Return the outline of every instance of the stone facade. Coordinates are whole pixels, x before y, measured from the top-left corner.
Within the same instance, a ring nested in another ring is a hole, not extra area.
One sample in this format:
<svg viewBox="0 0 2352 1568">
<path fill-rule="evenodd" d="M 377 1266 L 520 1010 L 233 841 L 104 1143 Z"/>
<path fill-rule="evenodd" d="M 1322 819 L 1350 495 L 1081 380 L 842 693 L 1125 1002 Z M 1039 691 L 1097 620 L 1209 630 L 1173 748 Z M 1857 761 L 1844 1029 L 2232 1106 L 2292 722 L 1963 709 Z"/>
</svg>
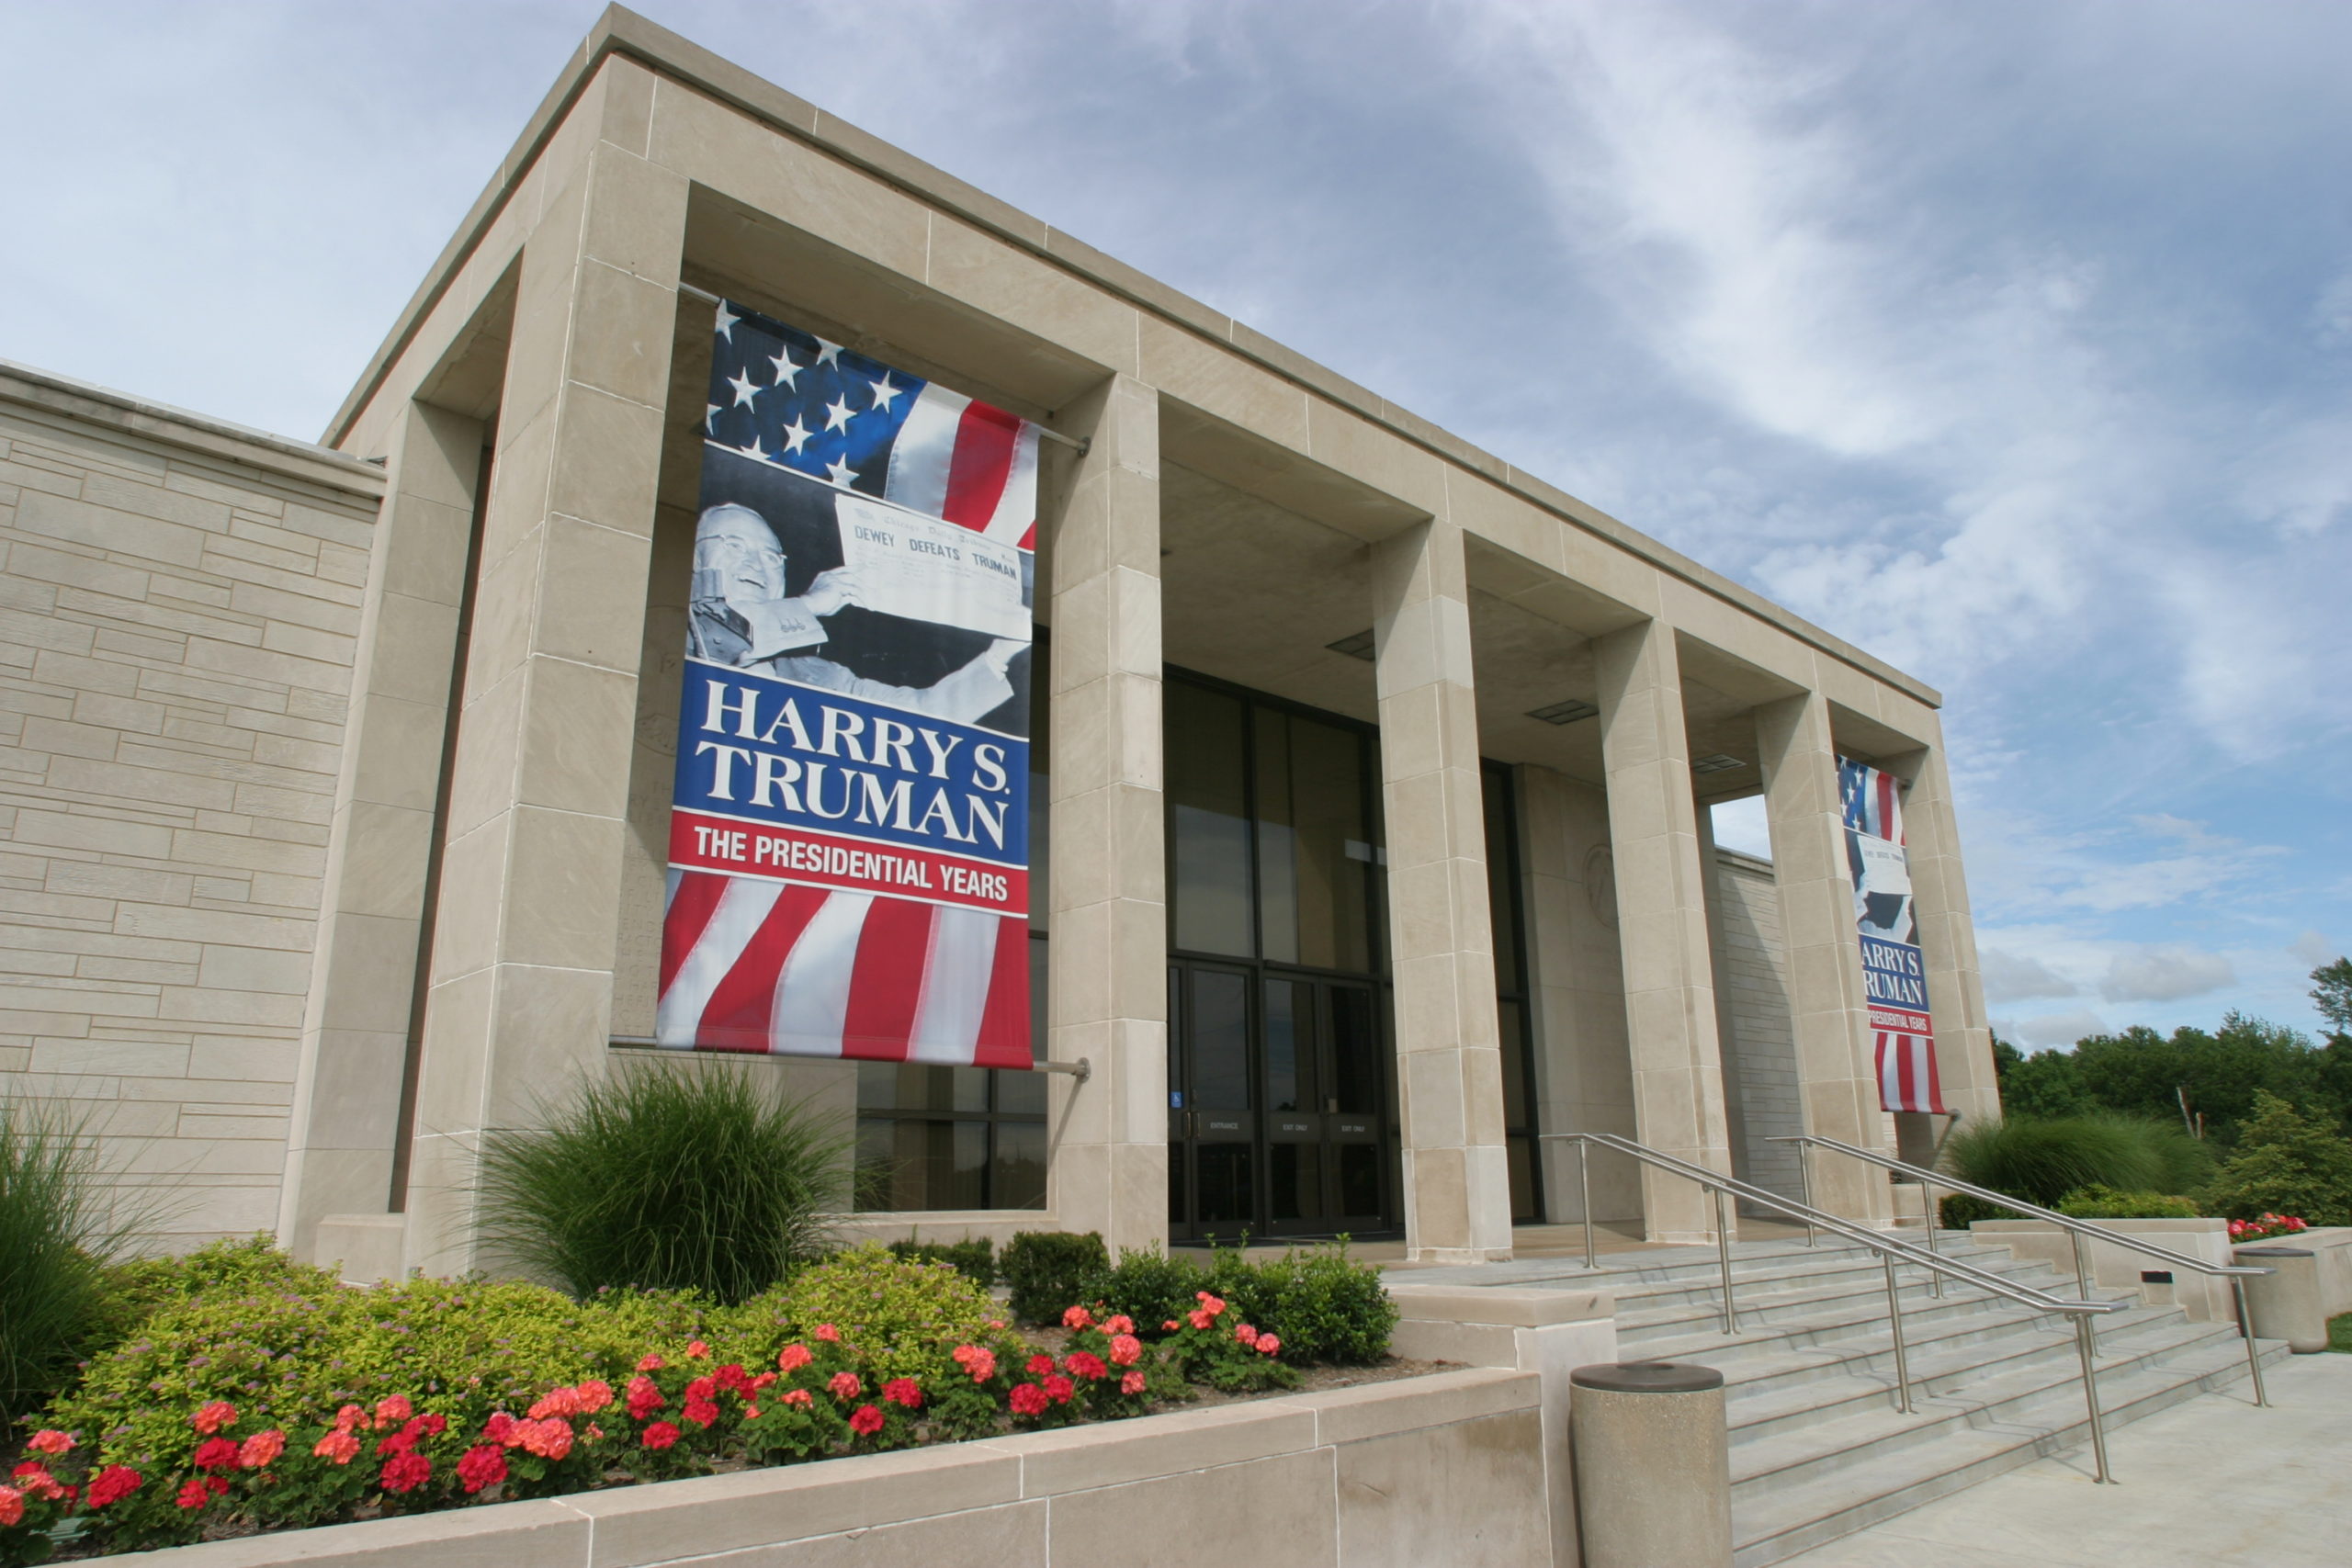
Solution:
<svg viewBox="0 0 2352 1568">
<path fill-rule="evenodd" d="M 364 583 L 382 473 L 367 463 L 8 367 L 0 369 L 0 899 L 7 911 L 0 961 L 0 1085 L 62 1102 L 107 1138 L 129 1201 L 169 1245 L 274 1228 Z"/>
</svg>

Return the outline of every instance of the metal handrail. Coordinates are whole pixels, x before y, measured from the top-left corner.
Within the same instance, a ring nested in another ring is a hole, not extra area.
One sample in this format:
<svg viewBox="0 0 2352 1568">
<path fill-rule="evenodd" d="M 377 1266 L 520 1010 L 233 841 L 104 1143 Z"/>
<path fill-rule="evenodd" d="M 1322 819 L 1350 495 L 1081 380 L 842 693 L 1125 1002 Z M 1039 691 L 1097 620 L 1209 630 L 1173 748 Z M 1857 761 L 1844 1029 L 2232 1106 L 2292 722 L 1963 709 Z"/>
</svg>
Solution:
<svg viewBox="0 0 2352 1568">
<path fill-rule="evenodd" d="M 1934 1188 L 1939 1187 L 1993 1202 L 2011 1211 L 2052 1223 L 2069 1235 L 2080 1296 L 2089 1300 L 2091 1270 L 2082 1247 L 2085 1235 L 2165 1262 L 2231 1281 L 2256 1406 L 2268 1407 L 2257 1344 L 2253 1334 L 2245 1285 L 2245 1278 L 2271 1273 L 2269 1267 L 2215 1264 L 2075 1216 L 2066 1215 L 1947 1175 L 1831 1138 L 1815 1134 L 1777 1135 L 1765 1140 L 1799 1145 L 1801 1183 L 1810 1202 L 1809 1147 L 1816 1145 L 1911 1177 L 1921 1186 L 1928 1248 L 1935 1249 L 1938 1228 Z"/>
<path fill-rule="evenodd" d="M 1589 1133 L 1539 1134 L 1539 1141 L 1572 1141 L 1577 1147 L 1587 1269 L 1597 1268 L 1589 1169 L 1589 1149 L 1596 1144 L 1689 1179 L 1713 1194 L 1725 1334 L 1739 1334 L 1733 1283 L 1725 1196 L 1737 1197 L 1847 1238 L 1878 1254 L 1883 1263 L 1901 1414 L 1915 1414 L 1895 1266 L 1898 1259 L 1924 1268 L 1934 1280 L 1949 1274 L 2030 1307 L 2073 1319 L 2098 1482 L 2109 1483 L 2103 1421 L 2096 1387 L 2090 1323 L 2093 1316 L 2124 1309 L 2122 1303 L 2064 1300 L 1871 1230 L 1855 1223 L 1614 1134 Z"/>
</svg>

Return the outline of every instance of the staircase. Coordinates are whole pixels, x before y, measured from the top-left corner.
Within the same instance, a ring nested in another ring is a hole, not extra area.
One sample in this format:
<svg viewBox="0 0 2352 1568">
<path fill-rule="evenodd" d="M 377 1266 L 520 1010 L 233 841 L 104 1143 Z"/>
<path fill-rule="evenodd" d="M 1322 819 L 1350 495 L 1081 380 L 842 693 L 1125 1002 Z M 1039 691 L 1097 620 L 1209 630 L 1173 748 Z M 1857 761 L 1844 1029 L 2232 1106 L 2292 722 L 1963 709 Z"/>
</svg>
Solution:
<svg viewBox="0 0 2352 1568">
<path fill-rule="evenodd" d="M 1687 1360 L 1719 1369 L 1725 1377 L 1737 1568 L 1772 1563 L 2088 1439 L 2073 1323 L 1951 1281 L 1938 1299 L 1916 1268 L 1899 1269 L 1915 1414 L 1898 1412 L 1883 1267 L 1875 1254 L 1825 1235 L 1816 1248 L 1793 1240 L 1739 1244 L 1733 1260 L 1741 1334 L 1721 1333 L 1719 1266 L 1713 1248 L 1673 1248 L 1627 1255 L 1597 1269 L 1545 1269 L 1546 1284 L 1616 1292 L 1619 1359 Z M 2247 1359 L 2233 1323 L 2191 1323 L 2177 1307 L 2149 1307 L 2117 1291 L 2130 1309 L 2098 1318 L 2098 1394 L 2109 1431 L 2177 1402 L 2245 1381 Z M 2062 1297 L 2075 1294 L 2075 1280 L 1957 1232 L 1938 1235 L 1944 1255 Z M 2265 1344 L 2264 1364 L 2286 1357 L 2285 1346 Z"/>
</svg>

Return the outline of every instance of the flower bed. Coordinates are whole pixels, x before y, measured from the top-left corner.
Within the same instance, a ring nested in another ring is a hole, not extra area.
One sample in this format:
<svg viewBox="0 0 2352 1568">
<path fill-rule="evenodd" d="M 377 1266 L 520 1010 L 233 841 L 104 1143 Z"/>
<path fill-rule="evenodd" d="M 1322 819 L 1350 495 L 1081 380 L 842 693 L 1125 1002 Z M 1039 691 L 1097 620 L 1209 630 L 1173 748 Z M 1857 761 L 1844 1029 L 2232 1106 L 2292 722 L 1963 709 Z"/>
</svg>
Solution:
<svg viewBox="0 0 2352 1568">
<path fill-rule="evenodd" d="M 2266 1213 L 2252 1220 L 2232 1220 L 2228 1222 L 2228 1233 L 2232 1244 L 2236 1245 L 2295 1235 L 2310 1228 L 2305 1221 L 2299 1217 Z"/>
<path fill-rule="evenodd" d="M 1069 1306 L 1050 1349 L 1013 1332 L 978 1286 L 948 1267 L 899 1261 L 872 1247 L 842 1254 L 736 1309 L 678 1293 L 617 1293 L 582 1304 L 532 1285 L 417 1280 L 349 1291 L 288 1266 L 277 1290 L 168 1304 L 53 1404 L 0 1489 L 0 1563 L 175 1544 L 213 1536 L 532 1497 L 1133 1416 L 1212 1390 L 1275 1390 L 1298 1381 L 1279 1340 L 1207 1289 L 1181 1314 L 1144 1325 L 1098 1306 Z"/>
</svg>

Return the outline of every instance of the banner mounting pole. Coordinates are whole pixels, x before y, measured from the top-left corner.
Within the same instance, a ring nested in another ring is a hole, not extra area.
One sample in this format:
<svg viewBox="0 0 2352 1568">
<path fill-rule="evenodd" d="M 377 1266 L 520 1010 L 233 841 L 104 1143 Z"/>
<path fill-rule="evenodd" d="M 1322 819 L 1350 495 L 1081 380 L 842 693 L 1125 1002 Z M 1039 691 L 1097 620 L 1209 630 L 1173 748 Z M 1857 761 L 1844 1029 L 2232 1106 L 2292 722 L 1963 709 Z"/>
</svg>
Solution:
<svg viewBox="0 0 2352 1568">
<path fill-rule="evenodd" d="M 1092 1071 L 1091 1058 L 1081 1057 L 1072 1061 L 1037 1061 L 1030 1070 L 1070 1076 L 1081 1085 L 1091 1080 Z M 633 1049 L 670 1049 L 653 1036 L 608 1036 L 608 1043 L 615 1047 Z M 762 1052 L 745 1052 L 730 1054 L 772 1060 L 807 1061 L 810 1058 Z M 894 1063 L 888 1065 L 924 1065 Z M 1019 1070 L 1000 1068 L 990 1070 Z"/>
</svg>

